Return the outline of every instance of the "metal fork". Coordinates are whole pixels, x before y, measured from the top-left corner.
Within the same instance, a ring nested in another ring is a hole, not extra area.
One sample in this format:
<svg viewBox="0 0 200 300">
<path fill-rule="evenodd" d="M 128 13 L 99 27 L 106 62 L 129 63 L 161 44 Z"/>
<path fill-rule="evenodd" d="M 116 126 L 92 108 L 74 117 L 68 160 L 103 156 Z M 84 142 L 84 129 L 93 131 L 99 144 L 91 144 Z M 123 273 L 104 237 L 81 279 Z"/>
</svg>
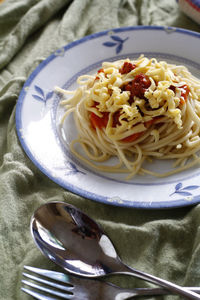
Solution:
<svg viewBox="0 0 200 300">
<path fill-rule="evenodd" d="M 40 276 L 31 275 L 30 273 L 23 273 L 23 276 L 30 280 L 22 280 L 23 285 L 29 286 L 28 288 L 22 287 L 21 290 L 37 299 L 42 300 L 48 300 L 67 299 L 76 300 L 80 299 L 89 300 L 100 300 L 104 299 L 109 300 L 123 300 L 128 299 L 131 297 L 142 296 L 163 295 L 168 294 L 168 291 L 161 288 L 146 288 L 124 289 L 110 283 L 105 282 L 92 279 L 88 279 L 80 278 L 73 276 L 68 276 L 67 274 L 28 266 L 24 266 L 25 269 Z M 196 292 L 200 294 L 200 288 L 186 288 Z M 51 279 L 51 281 L 41 278 L 46 277 Z M 62 281 L 62 284 L 57 283 Z M 42 292 L 38 292 L 38 290 Z"/>
</svg>

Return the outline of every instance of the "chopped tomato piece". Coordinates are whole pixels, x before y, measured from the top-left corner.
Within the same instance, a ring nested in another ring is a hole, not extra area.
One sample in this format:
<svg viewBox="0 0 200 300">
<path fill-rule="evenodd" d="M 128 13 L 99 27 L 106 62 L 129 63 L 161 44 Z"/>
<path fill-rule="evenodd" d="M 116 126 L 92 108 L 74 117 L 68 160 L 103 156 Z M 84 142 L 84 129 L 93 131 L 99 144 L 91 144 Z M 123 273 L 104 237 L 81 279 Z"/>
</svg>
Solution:
<svg viewBox="0 0 200 300">
<path fill-rule="evenodd" d="M 172 85 L 170 85 L 169 88 L 170 89 L 175 93 L 176 89 L 176 87 Z"/>
<path fill-rule="evenodd" d="M 144 99 L 144 94 L 147 89 L 148 89 L 151 84 L 151 82 L 148 76 L 141 73 L 141 74 L 136 75 L 134 79 L 122 88 L 122 90 L 129 91 L 131 92 L 131 97 L 137 96 L 138 97 L 142 99 Z M 130 104 L 133 102 L 130 98 Z"/>
<path fill-rule="evenodd" d="M 144 135 L 144 131 L 138 133 L 136 133 L 129 136 L 121 140 L 124 142 L 132 142 L 139 138 L 143 133 Z M 148 121 L 144 123 L 145 127 L 148 128 L 157 120 L 161 119 L 163 117 L 154 117 L 153 119 Z"/>
<path fill-rule="evenodd" d="M 99 105 L 99 102 L 94 101 L 94 103 L 92 107 L 97 107 L 95 106 Z"/>
<path fill-rule="evenodd" d="M 184 104 L 187 100 L 188 95 L 190 91 L 189 87 L 187 87 L 189 86 L 185 84 L 185 85 L 180 86 L 181 92 L 180 104 Z M 173 90 L 175 92 L 176 87 L 172 85 L 170 85 L 169 89 Z"/>
<path fill-rule="evenodd" d="M 120 125 L 119 119 L 120 115 L 120 111 L 116 111 L 113 115 L 113 124 L 112 125 L 114 128 L 118 125 Z"/>
<path fill-rule="evenodd" d="M 126 74 L 130 72 L 136 68 L 136 65 L 128 62 L 124 62 L 123 66 L 122 67 L 119 71 L 121 74 Z"/>
<path fill-rule="evenodd" d="M 147 89 L 148 89 L 151 84 L 151 82 L 148 76 L 141 73 L 141 74 L 136 75 L 133 81 L 132 82 L 131 94 L 132 96 L 136 96 L 140 98 L 144 98 L 144 94 Z"/>
<path fill-rule="evenodd" d="M 184 84 L 186 85 L 184 85 L 180 87 L 181 89 L 181 96 L 180 103 L 183 104 L 187 101 L 188 93 L 189 95 L 190 90 L 188 86 L 189 85 Z"/>
<path fill-rule="evenodd" d="M 103 68 L 102 68 L 98 70 L 97 73 L 99 73 L 104 72 Z"/>
<path fill-rule="evenodd" d="M 123 139 L 122 138 L 122 142 L 132 142 L 139 138 L 144 132 L 138 132 L 140 133 L 136 133 L 129 136 Z"/>
<path fill-rule="evenodd" d="M 104 71 L 104 69 L 102 68 L 98 70 L 97 73 L 105 72 Z M 101 78 L 97 75 L 95 78 L 95 80 L 97 80 Z"/>
<path fill-rule="evenodd" d="M 131 93 L 132 87 L 132 82 L 129 82 L 126 86 L 125 84 L 124 90 L 126 91 L 130 91 Z"/>
<path fill-rule="evenodd" d="M 151 120 L 150 120 L 144 123 L 145 127 L 148 128 L 156 121 L 153 119 Z"/>
<path fill-rule="evenodd" d="M 154 123 L 158 120 L 162 118 L 162 116 L 159 116 L 155 117 L 152 119 L 144 123 L 145 127 L 148 128 Z"/>
<path fill-rule="evenodd" d="M 108 122 L 108 117 L 109 113 L 106 112 L 102 113 L 104 115 L 101 117 L 97 116 L 95 113 L 91 112 L 90 116 L 90 120 L 91 124 L 94 129 L 98 128 L 100 129 L 104 127 L 105 128 Z"/>
</svg>

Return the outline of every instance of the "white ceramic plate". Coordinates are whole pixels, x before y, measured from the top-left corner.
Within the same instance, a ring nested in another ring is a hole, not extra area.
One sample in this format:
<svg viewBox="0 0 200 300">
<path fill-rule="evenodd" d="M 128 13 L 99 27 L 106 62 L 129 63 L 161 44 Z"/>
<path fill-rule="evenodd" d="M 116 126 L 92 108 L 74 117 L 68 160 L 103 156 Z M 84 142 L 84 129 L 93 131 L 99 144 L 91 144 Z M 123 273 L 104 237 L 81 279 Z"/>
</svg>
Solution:
<svg viewBox="0 0 200 300">
<path fill-rule="evenodd" d="M 60 132 L 59 123 L 63 111 L 59 105 L 60 98 L 54 92 L 54 87 L 58 86 L 70 89 L 76 88 L 76 79 L 80 74 L 94 73 L 101 65 L 102 61 L 112 61 L 124 58 L 136 58 L 142 53 L 146 56 L 164 60 L 170 63 L 183 64 L 196 76 L 200 78 L 200 34 L 182 29 L 158 27 L 140 27 L 120 28 L 93 34 L 59 49 L 39 65 L 27 80 L 19 96 L 16 113 L 16 124 L 18 136 L 25 151 L 34 164 L 46 175 L 61 186 L 79 195 L 104 203 L 127 207 L 148 208 L 169 208 L 190 205 L 200 202 L 200 168 L 196 167 L 181 173 L 160 179 L 149 176 L 137 176 L 129 181 L 124 181 L 124 175 L 99 173 L 78 160 L 70 154 L 68 145 L 77 133 L 72 117 L 66 122 L 64 132 Z M 170 162 L 162 162 L 157 161 L 147 167 L 160 171 L 171 168 Z"/>
</svg>

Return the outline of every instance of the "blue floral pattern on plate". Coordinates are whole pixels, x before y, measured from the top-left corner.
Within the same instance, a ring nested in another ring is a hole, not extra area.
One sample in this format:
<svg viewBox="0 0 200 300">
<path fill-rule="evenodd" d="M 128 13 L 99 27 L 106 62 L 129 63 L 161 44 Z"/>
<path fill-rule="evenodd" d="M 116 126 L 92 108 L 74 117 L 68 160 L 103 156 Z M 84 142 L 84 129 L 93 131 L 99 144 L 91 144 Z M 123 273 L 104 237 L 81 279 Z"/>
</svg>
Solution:
<svg viewBox="0 0 200 300">
<path fill-rule="evenodd" d="M 181 182 L 179 183 L 175 186 L 175 191 L 169 195 L 171 196 L 175 194 L 178 194 L 184 196 L 192 196 L 192 193 L 188 191 L 191 191 L 199 188 L 200 186 L 196 185 L 191 185 L 183 187 L 183 185 Z"/>
<path fill-rule="evenodd" d="M 122 51 L 124 42 L 125 42 L 129 39 L 128 37 L 124 39 L 123 39 L 119 36 L 115 35 L 111 35 L 110 37 L 112 41 L 108 41 L 103 43 L 104 46 L 109 47 L 115 47 L 116 54 L 118 54 Z"/>
<path fill-rule="evenodd" d="M 53 91 L 52 91 L 45 93 L 43 89 L 37 85 L 34 85 L 34 87 L 36 94 L 32 94 L 33 98 L 46 104 L 46 103 L 53 95 Z"/>
</svg>

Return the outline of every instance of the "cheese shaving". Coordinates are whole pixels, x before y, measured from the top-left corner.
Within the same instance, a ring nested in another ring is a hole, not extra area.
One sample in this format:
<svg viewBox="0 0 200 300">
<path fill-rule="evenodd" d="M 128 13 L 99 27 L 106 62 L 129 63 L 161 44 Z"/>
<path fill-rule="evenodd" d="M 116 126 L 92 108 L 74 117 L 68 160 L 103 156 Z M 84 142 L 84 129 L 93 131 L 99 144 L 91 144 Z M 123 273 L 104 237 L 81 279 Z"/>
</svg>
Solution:
<svg viewBox="0 0 200 300">
<path fill-rule="evenodd" d="M 75 121 L 79 134 L 78 139 L 72 143 L 71 150 L 74 154 L 92 166 L 100 170 L 108 172 L 130 172 L 129 178 L 139 173 L 149 173 L 142 166 L 145 160 L 150 160 L 155 157 L 159 159 L 177 159 L 180 166 L 167 174 L 151 173 L 156 176 L 166 176 L 180 171 L 185 168 L 189 159 L 193 157 L 197 163 L 200 159 L 196 155 L 200 148 L 200 81 L 190 73 L 186 66 L 177 66 L 163 61 L 159 61 L 155 58 L 148 58 L 141 55 L 137 60 L 124 59 L 113 62 L 104 62 L 96 74 L 80 76 L 77 81 L 80 85 L 71 98 L 62 100 L 61 104 L 67 108 L 62 120 L 62 125 L 69 113 L 73 112 Z M 119 162 L 113 167 L 94 163 L 102 160 L 102 156 L 106 160 L 113 156 L 118 157 Z M 77 142 L 82 145 L 87 154 L 88 158 L 81 155 L 75 150 L 74 146 Z M 57 87 L 57 91 L 65 96 L 70 93 Z"/>
</svg>

